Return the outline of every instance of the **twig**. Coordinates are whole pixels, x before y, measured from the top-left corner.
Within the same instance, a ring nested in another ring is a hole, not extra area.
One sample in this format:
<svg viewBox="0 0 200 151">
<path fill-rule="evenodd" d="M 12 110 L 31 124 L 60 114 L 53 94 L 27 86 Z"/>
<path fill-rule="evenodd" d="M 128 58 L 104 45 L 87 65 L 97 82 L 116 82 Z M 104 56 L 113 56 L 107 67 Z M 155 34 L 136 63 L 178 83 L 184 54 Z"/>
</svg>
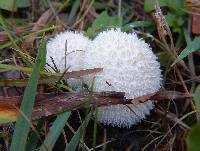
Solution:
<svg viewBox="0 0 200 151">
<path fill-rule="evenodd" d="M 121 11 L 122 1 L 120 0 L 118 0 L 118 17 L 121 17 Z"/>
<path fill-rule="evenodd" d="M 188 126 L 188 125 L 181 121 L 179 121 L 179 119 L 175 116 L 177 115 L 173 115 L 173 113 L 168 112 L 166 115 L 167 118 L 172 121 L 176 123 L 178 121 L 179 124 L 184 128 L 188 130 L 192 129 Z M 156 112 L 164 116 L 166 114 L 164 112 L 158 109 L 156 109 Z"/>
<path fill-rule="evenodd" d="M 94 2 L 94 0 L 92 0 L 88 7 L 80 19 L 75 22 L 71 27 L 72 28 L 73 28 L 83 20 L 87 14 L 89 10 Z"/>
<path fill-rule="evenodd" d="M 171 130 L 167 131 L 163 138 L 161 139 L 157 145 L 158 146 L 168 135 L 171 131 L 179 122 L 183 120 L 187 117 L 197 112 L 195 111 L 191 111 L 193 112 L 190 112 L 181 117 L 170 129 Z"/>
</svg>

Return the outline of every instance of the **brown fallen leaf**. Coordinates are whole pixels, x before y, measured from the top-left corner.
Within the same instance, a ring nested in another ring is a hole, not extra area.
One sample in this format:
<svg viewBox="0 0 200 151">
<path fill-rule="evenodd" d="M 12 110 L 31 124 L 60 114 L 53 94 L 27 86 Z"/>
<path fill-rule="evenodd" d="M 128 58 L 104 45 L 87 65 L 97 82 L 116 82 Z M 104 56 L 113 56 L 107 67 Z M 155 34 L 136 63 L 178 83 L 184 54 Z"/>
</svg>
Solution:
<svg viewBox="0 0 200 151">
<path fill-rule="evenodd" d="M 133 99 L 126 100 L 124 96 L 125 96 L 125 93 L 121 92 L 102 92 L 98 93 L 96 92 L 91 95 L 90 93 L 76 94 L 75 92 L 71 92 L 55 94 L 48 94 L 46 93 L 37 95 L 33 112 L 32 119 L 38 119 L 42 117 L 46 117 L 52 115 L 65 111 L 73 110 L 81 108 L 84 108 L 100 106 L 106 106 L 120 104 L 132 104 L 137 105 L 135 104 L 143 103 L 149 100 L 155 100 L 184 99 L 192 97 L 193 96 L 185 93 L 184 93 L 173 91 L 159 91 L 159 92 L 146 95 Z M 7 97 L 0 96 L 0 123 L 5 123 L 15 121 L 19 113 L 18 113 L 20 106 L 22 96 Z"/>
<path fill-rule="evenodd" d="M 124 93 L 111 92 L 93 93 L 93 96 L 88 93 L 83 94 L 79 95 L 74 92 L 67 92 L 69 93 L 51 94 L 41 94 L 37 95 L 33 112 L 32 117 L 32 119 L 37 119 L 39 118 L 48 116 L 65 111 L 78 109 L 79 108 L 86 108 L 94 106 L 98 106 L 116 104 L 120 104 L 124 102 Z M 16 96 L 12 97 L 0 97 L 0 123 L 6 123 L 8 122 L 15 121 L 19 113 L 20 103 L 21 105 L 22 96 Z"/>
<path fill-rule="evenodd" d="M 13 30 L 11 33 L 13 35 L 17 36 L 18 37 L 26 34 L 31 32 L 32 25 L 31 27 L 31 25 L 27 25 L 29 26 L 18 27 L 14 29 Z M 0 32 L 0 43 L 2 43 L 2 44 L 8 41 L 9 39 L 8 35 L 5 31 L 1 31 L 3 32 Z"/>
<path fill-rule="evenodd" d="M 53 10 L 51 8 L 49 9 L 43 13 L 39 19 L 38 20 L 33 27 L 31 31 L 33 31 L 31 32 L 37 31 L 43 28 L 49 19 L 53 14 Z M 26 39 L 25 43 L 28 45 L 33 43 L 33 42 L 36 37 L 36 35 L 28 39 Z M 56 12 L 58 10 L 63 6 L 58 3 L 53 3 L 53 8 Z"/>
<path fill-rule="evenodd" d="M 33 28 L 32 27 L 32 31 L 37 31 L 41 29 L 41 28 L 45 26 L 45 25 L 49 19 L 53 14 L 53 12 L 51 8 L 49 9 L 42 14 L 42 15 L 35 24 Z M 61 7 L 63 6 L 59 3 L 53 3 L 53 9 L 56 11 L 60 9 L 60 7 Z"/>
</svg>

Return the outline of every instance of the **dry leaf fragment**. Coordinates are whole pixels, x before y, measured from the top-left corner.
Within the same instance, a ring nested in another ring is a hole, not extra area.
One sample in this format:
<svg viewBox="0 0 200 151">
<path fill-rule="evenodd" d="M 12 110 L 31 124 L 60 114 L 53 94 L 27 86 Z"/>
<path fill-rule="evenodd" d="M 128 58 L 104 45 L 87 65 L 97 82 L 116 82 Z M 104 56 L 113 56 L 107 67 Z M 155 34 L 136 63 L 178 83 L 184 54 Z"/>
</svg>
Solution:
<svg viewBox="0 0 200 151">
<path fill-rule="evenodd" d="M 193 13 L 192 16 L 192 33 L 195 34 L 200 34 L 200 14 L 198 13 Z"/>
<path fill-rule="evenodd" d="M 48 94 L 46 93 L 37 95 L 35 104 L 33 112 L 33 116 L 32 119 L 39 119 L 39 118 L 48 116 L 56 114 L 64 111 L 71 110 L 76 110 L 74 109 L 93 107 L 100 106 L 104 106 L 120 104 L 137 104 L 142 103 L 149 100 L 160 100 L 183 99 L 190 98 L 193 96 L 192 95 L 184 93 L 173 91 L 159 91 L 159 92 L 139 97 L 132 100 L 126 100 L 125 102 L 125 96 L 124 98 L 125 93 L 121 92 L 107 92 L 93 93 L 93 95 L 89 94 L 90 93 L 77 94 L 73 92 L 62 93 L 56 94 Z M 0 99 L 0 123 L 4 123 L 11 122 L 15 121 L 18 115 L 18 110 L 20 107 L 22 96 L 6 97 L 1 96 Z"/>
</svg>

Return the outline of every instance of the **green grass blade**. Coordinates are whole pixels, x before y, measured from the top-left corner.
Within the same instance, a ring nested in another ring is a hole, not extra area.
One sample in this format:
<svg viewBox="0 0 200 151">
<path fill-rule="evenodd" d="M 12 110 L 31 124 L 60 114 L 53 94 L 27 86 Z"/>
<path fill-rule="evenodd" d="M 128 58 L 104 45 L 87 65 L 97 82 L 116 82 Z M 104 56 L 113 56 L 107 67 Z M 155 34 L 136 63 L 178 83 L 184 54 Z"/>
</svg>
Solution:
<svg viewBox="0 0 200 151">
<path fill-rule="evenodd" d="M 14 40 L 19 38 L 17 38 L 12 36 L 10 32 L 7 27 L 7 26 L 4 21 L 3 17 L 0 15 L 0 24 L 1 24 L 3 29 L 7 34 L 11 42 L 11 43 L 14 47 L 15 49 L 16 47 L 16 50 L 22 58 L 23 60 L 27 65 L 32 67 L 33 65 L 33 63 L 27 58 L 25 54 L 18 50 L 20 50 L 20 49 L 16 43 L 16 40 Z"/>
<path fill-rule="evenodd" d="M 25 87 L 27 84 L 29 79 L 27 78 L 25 79 L 0 79 L 0 87 Z M 43 77 L 45 78 L 40 78 L 39 82 L 37 83 L 40 84 L 54 84 L 62 78 L 59 77 Z M 57 84 L 55 85 L 59 88 L 62 88 L 68 90 L 68 91 L 72 91 L 72 89 L 71 89 L 67 86 L 63 84 Z"/>
<path fill-rule="evenodd" d="M 35 32 L 29 34 L 16 39 L 13 41 L 16 43 L 23 40 L 33 37 L 34 35 L 38 35 L 44 33 L 44 32 L 52 30 L 57 28 L 60 26 L 54 26 L 46 28 L 45 28 Z M 0 50 L 11 46 L 12 44 L 12 42 L 8 42 L 2 45 L 0 45 Z"/>
<path fill-rule="evenodd" d="M 5 69 L 13 70 L 22 72 L 31 73 L 32 72 L 32 68 L 26 67 L 16 66 L 4 64 L 0 64 L 0 68 Z"/>
<path fill-rule="evenodd" d="M 187 44 L 188 46 L 191 41 L 191 38 L 189 33 L 187 29 L 184 28 L 183 31 L 184 37 Z"/>
<path fill-rule="evenodd" d="M 182 60 L 187 56 L 192 53 L 198 50 L 199 48 L 200 50 L 200 36 L 196 37 L 195 37 L 193 41 L 190 42 L 187 46 L 176 59 L 172 65 L 172 66 Z"/>
<path fill-rule="evenodd" d="M 16 4 L 18 8 L 22 8 L 29 7 L 31 4 L 30 0 L 16 0 Z"/>
<path fill-rule="evenodd" d="M 39 119 L 37 124 L 36 131 L 32 131 L 30 135 L 30 137 L 27 143 L 26 147 L 26 151 L 35 151 L 36 149 L 37 144 L 39 139 L 38 135 L 37 136 L 36 132 L 37 132 L 39 134 L 42 129 L 45 122 L 46 121 L 42 118 L 43 119 Z"/>
<path fill-rule="evenodd" d="M 67 146 L 66 145 L 65 151 L 75 151 L 77 147 L 84 132 L 88 124 L 91 117 L 91 114 L 88 114 L 82 124 L 78 129 Z"/>
<path fill-rule="evenodd" d="M 126 32 L 127 31 L 134 28 L 139 27 L 146 27 L 153 26 L 153 22 L 149 21 L 136 21 L 125 25 L 122 27 L 122 31 Z"/>
<path fill-rule="evenodd" d="M 46 58 L 46 47 L 47 41 L 48 40 L 44 39 L 44 36 L 42 40 L 43 41 L 41 41 L 39 49 L 42 50 L 41 53 L 41 58 L 40 71 L 44 71 L 45 70 Z"/>
<path fill-rule="evenodd" d="M 122 21 L 122 17 L 116 16 L 113 17 L 108 15 L 107 11 L 102 12 L 99 16 L 98 14 L 98 16 L 94 21 L 91 26 L 91 27 L 88 28 L 86 34 L 88 36 L 93 38 L 94 37 L 100 32 L 108 28 L 121 27 L 121 24 L 118 24 Z"/>
<path fill-rule="evenodd" d="M 39 151 L 44 151 L 48 150 L 49 151 L 53 149 L 53 147 L 61 133 L 63 128 L 64 128 L 65 124 L 70 116 L 71 112 L 63 112 L 65 113 L 60 113 L 62 114 L 58 115 L 51 128 L 50 127 L 50 131 L 47 135 L 42 145 L 41 146 Z"/>
<path fill-rule="evenodd" d="M 80 6 L 80 0 L 75 0 L 75 2 L 74 2 L 71 10 L 69 15 L 68 22 L 70 22 L 77 12 Z"/>
<path fill-rule="evenodd" d="M 13 70 L 21 72 L 30 73 L 32 72 L 32 68 L 26 67 L 16 66 L 4 64 L 0 64 L 0 68 L 5 69 Z M 42 71 L 40 71 L 41 76 L 42 75 L 51 76 L 56 76 L 60 77 L 64 75 L 61 73 L 54 73 Z"/>
<path fill-rule="evenodd" d="M 196 125 L 192 127 L 191 131 L 188 133 L 186 141 L 187 145 L 187 150 L 190 151 L 200 151 L 199 139 L 200 137 L 200 123 L 196 124 Z"/>
<path fill-rule="evenodd" d="M 15 50 L 20 56 L 24 62 L 25 62 L 26 66 L 31 67 L 33 67 L 34 64 L 31 60 L 29 56 L 26 56 L 28 55 L 24 53 L 19 50 L 15 49 Z"/>
<path fill-rule="evenodd" d="M 21 8 L 28 7 L 31 5 L 30 0 L 1 0 L 0 3 L 0 8 L 8 11 L 13 11 L 13 12 L 17 11 L 17 8 Z"/>
<path fill-rule="evenodd" d="M 20 109 L 20 110 L 24 115 L 20 114 L 17 120 L 16 124 L 15 129 L 12 140 L 11 145 L 10 151 L 24 151 L 25 149 L 27 139 L 29 131 L 29 123 L 26 118 L 31 119 L 29 118 L 31 118 L 33 108 L 36 94 L 38 80 L 40 75 L 40 70 L 41 56 L 41 52 L 39 51 L 37 55 L 36 62 L 31 75 L 30 80 L 29 80 L 26 88 L 24 94 Z M 24 114 L 26 117 L 25 119 Z"/>
<path fill-rule="evenodd" d="M 197 109 L 197 110 L 200 114 L 200 85 L 198 85 L 195 91 L 194 96 L 195 105 Z"/>
<path fill-rule="evenodd" d="M 16 49 L 20 49 L 19 48 L 16 43 L 9 30 L 8 29 L 6 24 L 5 23 L 3 18 L 1 14 L 0 15 L 0 23 L 4 31 L 7 33 L 8 37 L 13 45 Z"/>
<path fill-rule="evenodd" d="M 13 70 L 27 73 L 31 73 L 32 72 L 32 68 L 26 67 L 16 66 L 4 64 L 0 64 L 0 70 L 1 68 L 4 69 Z M 41 76 L 42 75 L 54 77 L 65 77 L 72 78 L 69 74 L 68 76 L 62 73 L 53 73 L 44 71 L 40 71 Z M 81 76 L 93 73 L 98 72 L 102 70 L 101 68 L 97 68 L 93 69 L 86 69 L 81 71 L 84 73 L 81 73 Z M 75 73 L 80 72 L 78 71 L 72 71 L 71 74 L 72 72 Z"/>
<path fill-rule="evenodd" d="M 95 1 L 93 5 L 93 6 L 95 9 L 96 10 L 104 10 L 112 8 L 117 8 L 117 6 L 111 2 L 107 3 L 97 2 Z"/>
<path fill-rule="evenodd" d="M 196 88 L 195 92 L 194 93 L 194 97 L 193 98 L 195 103 L 195 107 L 197 111 L 197 120 L 200 121 L 200 86 L 199 84 Z"/>
<path fill-rule="evenodd" d="M 1 0 L 0 3 L 0 8 L 5 10 L 12 11 L 17 11 L 17 8 L 15 4 L 14 6 L 14 0 Z"/>
<path fill-rule="evenodd" d="M 98 114 L 98 108 L 96 108 L 94 114 L 95 112 L 94 124 L 93 137 L 93 151 L 95 151 L 96 144 L 97 132 L 97 128 Z"/>
</svg>

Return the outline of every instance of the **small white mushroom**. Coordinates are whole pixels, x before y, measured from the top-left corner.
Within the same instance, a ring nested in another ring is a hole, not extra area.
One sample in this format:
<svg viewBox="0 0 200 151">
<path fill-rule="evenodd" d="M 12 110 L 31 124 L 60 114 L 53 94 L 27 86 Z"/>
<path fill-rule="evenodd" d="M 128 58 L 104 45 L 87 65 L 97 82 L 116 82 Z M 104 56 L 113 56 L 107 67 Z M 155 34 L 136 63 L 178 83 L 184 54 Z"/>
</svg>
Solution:
<svg viewBox="0 0 200 151">
<path fill-rule="evenodd" d="M 77 32 L 70 31 L 66 31 L 58 34 L 53 38 L 48 41 L 46 48 L 47 52 L 46 59 L 46 63 L 47 63 L 52 67 L 54 67 L 54 63 L 60 72 L 65 72 L 66 69 L 69 69 L 66 71 L 78 71 L 82 69 L 83 65 L 83 60 L 85 51 L 87 46 L 90 41 L 90 40 L 81 33 Z M 68 79 L 68 85 L 76 87 L 78 83 L 79 85 L 80 83 L 80 81 L 75 79 Z M 47 68 L 53 71 L 52 68 L 51 68 L 47 66 Z M 51 58 L 51 56 L 53 58 L 53 62 Z M 66 60 L 66 64 L 65 66 L 65 62 Z"/>
<path fill-rule="evenodd" d="M 135 33 L 126 33 L 119 30 L 121 29 L 112 29 L 105 31 L 101 32 L 92 42 L 88 43 L 87 50 L 85 54 L 84 64 L 84 68 L 91 68 L 100 67 L 104 70 L 96 75 L 95 76 L 94 87 L 94 91 L 99 92 L 104 91 L 108 91 L 125 92 L 126 99 L 133 99 L 140 96 L 155 92 L 159 90 L 161 86 L 162 77 L 161 75 L 160 64 L 156 60 L 157 58 L 152 51 L 148 44 L 141 39 L 139 39 Z M 130 127 L 136 124 L 146 117 L 154 107 L 153 101 L 148 101 L 144 103 L 137 105 L 128 105 L 129 107 L 122 105 L 114 105 L 107 107 L 99 107 L 98 112 L 98 120 L 102 123 L 120 127 Z M 93 77 L 89 76 L 84 79 L 88 85 Z"/>
</svg>

